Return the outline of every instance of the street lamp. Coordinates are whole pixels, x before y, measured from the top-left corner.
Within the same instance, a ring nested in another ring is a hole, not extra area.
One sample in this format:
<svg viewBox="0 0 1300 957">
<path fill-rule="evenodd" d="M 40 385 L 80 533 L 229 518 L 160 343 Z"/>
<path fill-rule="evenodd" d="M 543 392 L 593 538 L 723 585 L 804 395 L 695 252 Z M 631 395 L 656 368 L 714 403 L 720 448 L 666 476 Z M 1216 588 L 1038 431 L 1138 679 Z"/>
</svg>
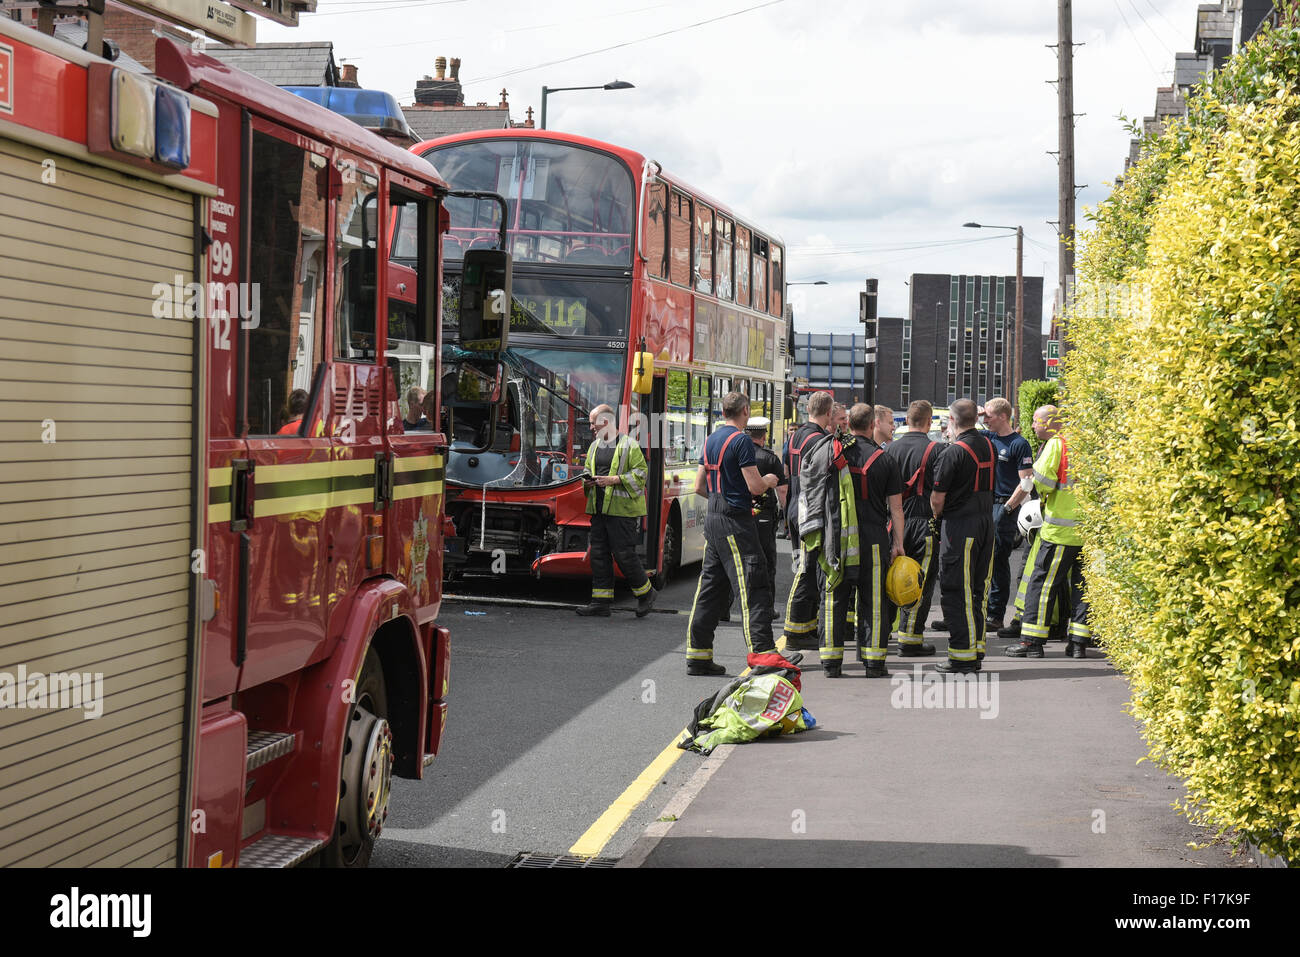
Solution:
<svg viewBox="0 0 1300 957">
<path fill-rule="evenodd" d="M 633 84 L 618 79 L 602 85 L 568 87 L 562 88 L 551 88 L 543 86 L 541 92 L 540 129 L 546 130 L 547 108 L 547 98 L 550 93 L 565 91 L 598 89 L 607 90 L 619 90 L 635 88 Z"/>
<path fill-rule="evenodd" d="M 1021 355 L 1023 348 L 1023 317 L 1025 312 L 1023 294 L 1023 226 L 999 226 L 969 222 L 962 224 L 966 228 L 988 228 L 1014 230 L 1017 238 L 1016 304 L 1014 325 L 1013 325 L 1015 345 L 1012 357 L 1014 370 L 1012 377 L 1014 403 L 1018 404 L 1020 387 L 1023 373 Z"/>
</svg>

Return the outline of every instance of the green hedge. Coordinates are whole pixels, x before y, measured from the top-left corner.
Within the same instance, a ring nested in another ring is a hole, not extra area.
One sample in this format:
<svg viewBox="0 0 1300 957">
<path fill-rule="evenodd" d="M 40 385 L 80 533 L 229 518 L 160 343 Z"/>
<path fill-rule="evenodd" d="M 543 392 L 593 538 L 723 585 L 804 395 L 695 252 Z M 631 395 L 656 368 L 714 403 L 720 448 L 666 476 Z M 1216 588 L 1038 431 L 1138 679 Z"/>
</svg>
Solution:
<svg viewBox="0 0 1300 957">
<path fill-rule="evenodd" d="M 1058 383 L 1053 380 L 1026 380 L 1021 383 L 1018 399 L 1020 408 L 1019 430 L 1029 441 L 1036 459 L 1041 445 L 1032 427 L 1033 416 L 1036 410 L 1044 405 L 1058 405 Z"/>
<path fill-rule="evenodd" d="M 1251 839 L 1265 852 L 1300 861 L 1300 431 L 1300 93 L 1300 31 L 1292 21 L 1259 37 L 1215 75 L 1195 100 L 1188 119 L 1147 144 L 1148 155 L 1097 210 L 1079 253 L 1079 292 L 1067 325 L 1074 349 L 1065 358 L 1068 428 L 1085 540 L 1086 573 L 1094 633 L 1132 682 L 1132 712 L 1140 719 L 1151 755 L 1188 784 L 1186 811 L 1198 820 Z"/>
</svg>

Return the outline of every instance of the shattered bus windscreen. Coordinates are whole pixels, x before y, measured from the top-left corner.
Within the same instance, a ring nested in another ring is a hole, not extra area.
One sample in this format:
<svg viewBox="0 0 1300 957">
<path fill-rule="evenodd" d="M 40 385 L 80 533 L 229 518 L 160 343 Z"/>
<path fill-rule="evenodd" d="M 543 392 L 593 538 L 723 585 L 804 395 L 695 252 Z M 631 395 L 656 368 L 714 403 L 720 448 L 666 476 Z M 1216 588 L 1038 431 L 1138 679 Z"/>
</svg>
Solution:
<svg viewBox="0 0 1300 957">
<path fill-rule="evenodd" d="M 620 352 L 584 352 L 515 345 L 504 354 L 506 392 L 492 447 L 486 452 L 473 452 L 487 441 L 484 425 L 457 416 L 447 468 L 447 479 L 468 486 L 499 488 L 546 487 L 577 480 L 593 437 L 588 417 L 591 409 L 605 402 L 617 408 L 623 388 L 624 355 Z M 462 354 L 452 345 L 444 358 L 444 366 L 451 369 Z"/>
</svg>

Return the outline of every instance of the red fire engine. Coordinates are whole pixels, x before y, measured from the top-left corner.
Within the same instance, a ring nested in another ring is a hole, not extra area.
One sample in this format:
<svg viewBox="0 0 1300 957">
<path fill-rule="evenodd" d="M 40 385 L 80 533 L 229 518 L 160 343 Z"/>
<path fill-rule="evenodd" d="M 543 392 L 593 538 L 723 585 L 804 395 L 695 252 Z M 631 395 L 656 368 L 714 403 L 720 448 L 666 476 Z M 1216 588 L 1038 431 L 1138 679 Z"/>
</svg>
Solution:
<svg viewBox="0 0 1300 957">
<path fill-rule="evenodd" d="M 446 716 L 450 634 L 437 623 L 442 592 L 444 438 L 436 411 L 427 431 L 404 428 L 399 391 L 418 384 L 440 393 L 442 182 L 431 165 L 333 113 L 168 40 L 158 40 L 156 76 L 138 75 L 10 20 L 0 19 L 0 865 L 288 866 L 312 857 L 334 865 L 365 865 L 387 814 L 391 774 L 417 779 L 439 749 Z M 457 395 L 492 419 L 501 392 L 489 331 L 482 335 L 483 373 L 459 379 Z M 492 318 L 491 284 L 508 287 L 508 270 L 488 268 L 460 302 Z"/>
</svg>

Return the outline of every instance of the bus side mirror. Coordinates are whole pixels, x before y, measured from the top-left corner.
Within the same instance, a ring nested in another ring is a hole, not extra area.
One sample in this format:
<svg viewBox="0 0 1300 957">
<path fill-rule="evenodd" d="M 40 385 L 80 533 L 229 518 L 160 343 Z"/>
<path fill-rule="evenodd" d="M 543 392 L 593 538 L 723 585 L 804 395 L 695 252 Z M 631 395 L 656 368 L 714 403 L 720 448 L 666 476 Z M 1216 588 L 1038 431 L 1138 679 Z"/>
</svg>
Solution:
<svg viewBox="0 0 1300 957">
<path fill-rule="evenodd" d="M 510 255 L 502 250 L 473 249 L 465 251 L 459 309 L 460 348 L 468 351 L 497 354 L 505 351 L 508 347 L 511 306 L 512 263 Z"/>
<path fill-rule="evenodd" d="M 635 393 L 642 395 L 650 395 L 653 389 L 654 367 L 654 354 L 649 352 L 641 351 L 635 354 L 633 366 L 633 381 L 632 388 Z"/>
</svg>

